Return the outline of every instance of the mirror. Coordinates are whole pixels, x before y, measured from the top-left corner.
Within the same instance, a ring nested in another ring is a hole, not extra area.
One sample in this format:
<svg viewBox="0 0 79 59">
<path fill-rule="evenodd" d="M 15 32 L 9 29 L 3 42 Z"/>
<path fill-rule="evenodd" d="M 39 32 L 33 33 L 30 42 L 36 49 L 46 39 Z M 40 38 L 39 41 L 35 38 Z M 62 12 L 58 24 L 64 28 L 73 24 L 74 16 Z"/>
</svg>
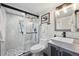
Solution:
<svg viewBox="0 0 79 59">
<path fill-rule="evenodd" d="M 70 3 L 65 3 L 62 5 L 57 7 L 54 15 L 56 16 L 54 16 L 55 18 L 55 31 L 71 31 L 72 20 L 73 10 L 74 12 L 73 5 Z"/>
<path fill-rule="evenodd" d="M 76 28 L 78 32 L 79 30 L 79 11 L 77 11 L 76 14 Z"/>
</svg>

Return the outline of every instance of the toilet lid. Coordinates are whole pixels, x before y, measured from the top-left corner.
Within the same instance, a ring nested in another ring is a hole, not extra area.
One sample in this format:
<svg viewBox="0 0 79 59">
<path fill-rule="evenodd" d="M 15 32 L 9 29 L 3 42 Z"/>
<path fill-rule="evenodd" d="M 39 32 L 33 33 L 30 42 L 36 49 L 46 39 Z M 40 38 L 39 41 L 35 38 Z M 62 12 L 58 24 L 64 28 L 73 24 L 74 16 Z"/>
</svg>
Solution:
<svg viewBox="0 0 79 59">
<path fill-rule="evenodd" d="M 31 47 L 31 50 L 37 50 L 42 48 L 43 46 L 39 44 L 36 44 L 38 45 L 33 45 L 35 46 Z"/>
</svg>

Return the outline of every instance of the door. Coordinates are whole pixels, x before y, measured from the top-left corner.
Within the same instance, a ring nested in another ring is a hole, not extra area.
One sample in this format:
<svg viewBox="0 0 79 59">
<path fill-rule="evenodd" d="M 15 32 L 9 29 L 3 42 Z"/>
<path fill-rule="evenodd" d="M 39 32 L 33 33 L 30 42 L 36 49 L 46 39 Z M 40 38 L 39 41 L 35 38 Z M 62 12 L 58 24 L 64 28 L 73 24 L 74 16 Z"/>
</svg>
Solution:
<svg viewBox="0 0 79 59">
<path fill-rule="evenodd" d="M 49 43 L 48 46 L 48 55 L 51 56 L 59 56 L 59 47 L 58 47 L 54 45 Z"/>
<path fill-rule="evenodd" d="M 26 17 L 24 21 L 25 26 L 26 30 L 24 41 L 24 48 L 25 52 L 30 51 L 30 48 L 35 44 L 38 42 L 38 24 L 36 22 L 37 19 L 33 19 L 29 18 Z M 34 30 L 35 28 L 37 33 L 34 32 Z"/>
<path fill-rule="evenodd" d="M 59 49 L 56 48 L 58 47 L 51 46 L 51 56 L 59 56 Z"/>
<path fill-rule="evenodd" d="M 61 48 L 60 47 L 61 52 L 61 56 L 72 56 L 73 53 L 68 50 Z"/>
<path fill-rule="evenodd" d="M 64 51 L 62 53 L 64 54 L 61 56 L 72 56 L 72 55 Z"/>
<path fill-rule="evenodd" d="M 25 27 L 25 32 L 26 30 L 24 37 L 24 50 L 25 52 L 30 51 L 30 49 L 32 45 L 32 33 L 30 33 L 34 30 L 32 29 L 33 25 L 33 22 L 29 21 L 32 19 L 27 18 L 26 17 L 24 21 Z"/>
<path fill-rule="evenodd" d="M 19 21 L 24 19 L 23 18 L 23 17 L 16 14 L 11 13 L 7 12 L 6 13 L 7 18 L 6 25 L 6 44 L 5 42 L 6 48 L 6 55 L 12 55 L 13 56 L 22 54 L 24 51 L 24 40 L 23 36 L 20 31 L 20 26 Z"/>
</svg>

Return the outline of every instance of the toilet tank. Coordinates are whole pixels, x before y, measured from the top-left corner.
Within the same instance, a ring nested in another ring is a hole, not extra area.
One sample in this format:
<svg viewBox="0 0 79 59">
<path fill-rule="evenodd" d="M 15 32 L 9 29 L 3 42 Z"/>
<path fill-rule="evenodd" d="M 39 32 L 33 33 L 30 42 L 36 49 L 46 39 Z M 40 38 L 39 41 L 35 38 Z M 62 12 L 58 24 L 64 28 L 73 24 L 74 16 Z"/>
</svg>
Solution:
<svg viewBox="0 0 79 59">
<path fill-rule="evenodd" d="M 47 45 L 48 41 L 48 39 L 40 39 L 40 42 L 39 43 L 43 45 Z"/>
</svg>

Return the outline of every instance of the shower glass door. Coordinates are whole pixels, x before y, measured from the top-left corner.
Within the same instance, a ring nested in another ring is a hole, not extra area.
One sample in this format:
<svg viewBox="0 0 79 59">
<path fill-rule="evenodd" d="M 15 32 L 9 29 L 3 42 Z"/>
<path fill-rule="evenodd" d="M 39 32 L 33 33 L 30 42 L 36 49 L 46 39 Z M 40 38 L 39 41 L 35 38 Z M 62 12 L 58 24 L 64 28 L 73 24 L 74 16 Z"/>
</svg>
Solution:
<svg viewBox="0 0 79 59">
<path fill-rule="evenodd" d="M 38 24 L 36 20 L 38 19 L 32 18 L 34 19 L 30 18 L 29 18 L 25 17 L 27 18 L 23 21 L 26 23 L 23 23 L 27 25 L 25 25 L 26 29 L 25 40 L 24 38 L 25 42 L 24 41 L 25 45 L 24 43 L 25 48 L 25 52 L 30 51 L 30 49 L 33 45 L 38 43 Z"/>
<path fill-rule="evenodd" d="M 32 34 L 33 30 L 33 22 L 29 21 L 33 19 L 25 18 L 24 23 L 25 25 L 25 27 L 26 31 L 25 29 L 24 40 L 24 51 L 26 52 L 30 51 L 30 49 L 33 44 L 32 38 L 33 32 Z"/>
<path fill-rule="evenodd" d="M 6 24 L 6 40 L 5 44 L 6 50 L 6 55 L 10 55 L 8 56 L 12 55 L 13 56 L 22 54 L 24 51 L 24 39 L 22 34 L 21 33 L 19 21 L 24 19 L 23 18 L 23 17 L 16 14 L 6 12 L 7 19 Z"/>
</svg>

